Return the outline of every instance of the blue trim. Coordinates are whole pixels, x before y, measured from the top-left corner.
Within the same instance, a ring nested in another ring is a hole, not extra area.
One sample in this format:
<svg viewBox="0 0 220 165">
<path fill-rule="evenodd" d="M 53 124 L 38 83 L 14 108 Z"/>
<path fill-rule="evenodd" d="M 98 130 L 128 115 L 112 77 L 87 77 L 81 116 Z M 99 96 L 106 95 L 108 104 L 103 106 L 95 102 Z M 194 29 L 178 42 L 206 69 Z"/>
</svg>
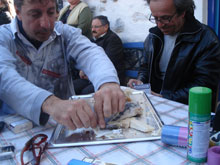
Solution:
<svg viewBox="0 0 220 165">
<path fill-rule="evenodd" d="M 208 25 L 213 28 L 217 35 L 218 35 L 219 39 L 220 39 L 220 15 L 219 17 L 220 13 L 220 4 L 219 0 L 208 0 Z"/>
<path fill-rule="evenodd" d="M 130 42 L 128 43 L 124 43 L 123 46 L 125 48 L 132 48 L 143 49 L 144 47 L 144 43 L 142 42 Z"/>
<path fill-rule="evenodd" d="M 137 78 L 138 74 L 138 71 L 132 70 L 126 70 L 125 73 L 125 75 L 131 78 Z"/>
<path fill-rule="evenodd" d="M 214 0 L 208 0 L 208 25 L 214 29 L 215 27 L 215 16 L 214 18 L 215 14 L 215 8 L 214 3 L 215 5 Z"/>
<path fill-rule="evenodd" d="M 218 36 L 218 34 L 219 20 L 219 0 L 216 0 L 218 1 L 214 1 L 216 2 L 215 5 L 215 30 Z"/>
<path fill-rule="evenodd" d="M 217 14 L 218 20 L 218 34 L 220 40 L 220 2 L 218 0 L 218 16 Z"/>
<path fill-rule="evenodd" d="M 217 7 L 216 12 L 216 30 L 217 34 L 219 37 L 220 39 L 220 28 L 219 30 L 220 26 L 219 23 L 220 25 L 220 15 L 219 17 L 220 13 L 220 4 L 219 0 L 217 0 L 216 5 L 216 9 Z"/>
</svg>

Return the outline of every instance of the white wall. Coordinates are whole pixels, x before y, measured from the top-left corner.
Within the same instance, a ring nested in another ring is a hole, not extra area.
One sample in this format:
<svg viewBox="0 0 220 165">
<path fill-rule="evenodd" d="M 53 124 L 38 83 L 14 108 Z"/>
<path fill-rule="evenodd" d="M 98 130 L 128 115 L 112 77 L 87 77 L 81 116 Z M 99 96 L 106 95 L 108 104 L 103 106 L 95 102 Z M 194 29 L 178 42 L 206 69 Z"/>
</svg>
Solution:
<svg viewBox="0 0 220 165">
<path fill-rule="evenodd" d="M 150 14 L 151 13 L 147 3 L 146 0 L 81 0 L 87 3 L 91 9 L 94 15 L 94 16 L 99 15 L 104 15 L 108 17 L 110 22 L 110 26 L 112 30 L 116 32 L 119 35 L 123 42 L 143 42 L 146 37 L 148 33 L 149 28 L 156 25 L 149 23 L 148 18 Z M 207 1 L 209 0 L 194 0 L 196 5 L 195 16 L 198 20 L 204 23 L 208 22 L 207 21 Z"/>
<path fill-rule="evenodd" d="M 208 20 L 207 22 L 208 18 L 208 0 L 194 0 L 196 7 L 195 12 L 195 16 L 199 21 L 204 23 L 207 24 Z"/>
</svg>

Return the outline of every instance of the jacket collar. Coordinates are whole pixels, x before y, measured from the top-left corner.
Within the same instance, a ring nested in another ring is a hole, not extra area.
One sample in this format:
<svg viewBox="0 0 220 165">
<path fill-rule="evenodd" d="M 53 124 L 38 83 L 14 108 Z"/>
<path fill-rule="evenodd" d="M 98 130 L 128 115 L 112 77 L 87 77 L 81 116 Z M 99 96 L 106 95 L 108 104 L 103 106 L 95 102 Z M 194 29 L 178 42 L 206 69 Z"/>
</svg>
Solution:
<svg viewBox="0 0 220 165">
<path fill-rule="evenodd" d="M 111 32 L 110 28 L 109 28 L 106 33 L 105 33 L 98 38 L 97 37 L 96 41 L 101 40 L 110 34 Z"/>
</svg>

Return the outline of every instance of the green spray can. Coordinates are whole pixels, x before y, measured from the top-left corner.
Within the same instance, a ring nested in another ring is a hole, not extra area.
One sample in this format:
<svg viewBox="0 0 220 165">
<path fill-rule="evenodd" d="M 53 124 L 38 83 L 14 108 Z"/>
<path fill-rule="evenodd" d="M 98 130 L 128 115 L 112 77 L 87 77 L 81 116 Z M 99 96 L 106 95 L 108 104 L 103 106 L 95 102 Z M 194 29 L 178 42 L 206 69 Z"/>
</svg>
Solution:
<svg viewBox="0 0 220 165">
<path fill-rule="evenodd" d="M 211 89 L 204 87 L 194 87 L 190 89 L 189 94 L 189 113 L 188 134 L 187 156 L 187 157 L 190 161 L 198 163 L 206 162 L 207 160 L 207 153 L 209 145 L 209 136 L 210 138 L 209 132 L 210 128 L 211 108 L 211 103 L 212 93 Z"/>
</svg>

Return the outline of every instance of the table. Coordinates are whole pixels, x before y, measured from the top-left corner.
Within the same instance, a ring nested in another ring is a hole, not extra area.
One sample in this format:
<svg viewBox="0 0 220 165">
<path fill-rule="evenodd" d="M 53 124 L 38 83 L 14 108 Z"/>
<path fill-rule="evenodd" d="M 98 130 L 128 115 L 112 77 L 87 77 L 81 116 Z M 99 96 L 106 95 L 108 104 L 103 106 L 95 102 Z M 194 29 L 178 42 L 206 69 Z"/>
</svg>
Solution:
<svg viewBox="0 0 220 165">
<path fill-rule="evenodd" d="M 159 140 L 155 140 L 157 141 L 152 141 L 129 143 L 114 144 L 90 146 L 76 147 L 62 148 L 48 149 L 42 157 L 41 164 L 44 165 L 55 164 L 59 165 L 66 164 L 72 159 L 76 159 L 81 160 L 86 157 L 91 158 L 97 158 L 101 160 L 109 163 L 133 165 L 152 164 L 164 165 L 169 164 L 191 164 L 186 158 L 187 153 L 186 148 L 176 147 L 171 146 L 164 144 Z M 181 126 L 187 126 L 188 120 L 188 106 L 183 104 L 179 103 L 155 96 L 149 94 L 148 96 L 161 118 L 164 123 L 165 124 Z M 6 128 L 0 134 L 0 145 L 8 145 L 13 144 L 16 148 L 16 155 L 13 159 L 2 161 L 0 161 L 0 164 L 20 164 L 20 153 L 26 141 L 27 141 L 34 135 L 40 133 L 46 134 L 50 137 L 53 131 L 56 122 L 50 121 L 45 127 L 41 127 L 37 126 L 30 130 L 19 134 L 15 134 Z M 0 120 L 4 120 L 1 115 Z"/>
</svg>

